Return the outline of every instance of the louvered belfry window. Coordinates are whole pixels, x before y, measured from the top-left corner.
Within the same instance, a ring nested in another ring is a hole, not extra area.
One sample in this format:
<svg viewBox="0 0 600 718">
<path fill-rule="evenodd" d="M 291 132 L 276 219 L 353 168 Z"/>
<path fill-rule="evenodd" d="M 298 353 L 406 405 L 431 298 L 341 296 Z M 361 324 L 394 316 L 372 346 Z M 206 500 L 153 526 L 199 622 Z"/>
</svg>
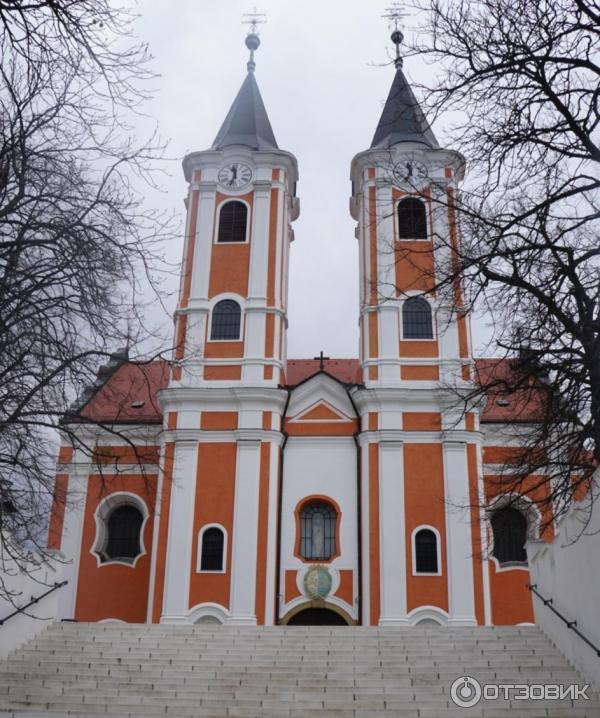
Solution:
<svg viewBox="0 0 600 718">
<path fill-rule="evenodd" d="M 124 559 L 129 560 L 133 559 L 141 553 L 141 547 L 140 542 L 143 519 L 142 513 L 132 505 L 123 505 L 115 508 L 110 514 L 107 521 L 107 528 L 108 536 L 105 553 L 108 558 L 114 560 Z"/>
<path fill-rule="evenodd" d="M 329 560 L 336 552 L 336 528 L 337 514 L 333 507 L 324 502 L 311 502 L 302 508 L 300 513 L 301 533 L 300 552 L 303 558 L 311 560 Z"/>
<path fill-rule="evenodd" d="M 223 531 L 215 527 L 206 530 L 202 536 L 201 559 L 200 571 L 223 571 L 223 565 L 224 539 Z"/>
<path fill-rule="evenodd" d="M 438 565 L 437 539 L 435 532 L 429 529 L 420 529 L 415 536 L 415 571 L 418 573 L 438 573 L 439 568 Z"/>
<path fill-rule="evenodd" d="M 430 304 L 424 299 L 420 297 L 413 297 L 408 299 L 404 302 L 402 310 L 403 330 L 403 338 L 408 339 L 433 339 L 433 333 L 432 314 Z"/>
<path fill-rule="evenodd" d="M 239 201 L 230 201 L 222 205 L 219 216 L 219 225 L 217 242 L 221 243 L 246 242 L 247 218 L 247 206 L 243 203 Z"/>
<path fill-rule="evenodd" d="M 525 545 L 527 538 L 527 520 L 522 512 L 512 507 L 505 507 L 494 512 L 491 519 L 494 543 L 493 554 L 500 564 L 513 562 L 524 563 L 528 560 Z"/>
<path fill-rule="evenodd" d="M 233 300 L 222 300 L 215 305 L 212 313 L 211 334 L 210 336 L 211 340 L 239 340 L 240 336 L 241 320 L 241 309 L 239 304 Z"/>
</svg>

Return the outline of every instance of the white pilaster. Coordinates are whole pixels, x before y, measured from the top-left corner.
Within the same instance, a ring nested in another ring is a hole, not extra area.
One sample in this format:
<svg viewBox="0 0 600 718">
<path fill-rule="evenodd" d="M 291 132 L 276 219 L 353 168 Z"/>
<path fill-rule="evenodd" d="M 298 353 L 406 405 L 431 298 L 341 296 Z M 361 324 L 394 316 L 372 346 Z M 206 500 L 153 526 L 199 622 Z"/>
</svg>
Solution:
<svg viewBox="0 0 600 718">
<path fill-rule="evenodd" d="M 90 458 L 82 451 L 77 449 L 74 453 L 73 462 L 68 469 L 69 479 L 65 507 L 61 546 L 61 552 L 67 562 L 62 570 L 63 576 L 68 582 L 59 599 L 60 618 L 73 619 L 75 615 L 80 559 L 81 552 L 85 550 L 82 543 L 84 516 L 90 469 Z"/>
<path fill-rule="evenodd" d="M 212 247 L 213 243 L 216 190 L 216 182 L 199 182 L 199 191 L 198 212 L 197 216 L 190 297 L 198 299 L 207 299 L 210 273 Z"/>
<path fill-rule="evenodd" d="M 198 443 L 194 441 L 185 442 L 177 441 L 175 451 L 169 518 L 163 611 L 160 623 L 185 623 L 189 607 L 189 597 L 192 543 L 197 538 L 193 536 L 193 528 L 196 486 Z"/>
<path fill-rule="evenodd" d="M 380 535 L 380 560 L 381 608 L 380 625 L 403 625 L 407 623 L 405 524 L 403 457 L 403 446 L 401 442 L 386 442 L 380 443 L 380 485 L 379 489 Z"/>
<path fill-rule="evenodd" d="M 230 612 L 231 616 L 228 622 L 243 625 L 256 625 L 255 597 L 256 589 L 258 510 L 259 502 L 260 441 L 250 440 L 241 440 L 238 442 L 235 487 L 232 556 Z"/>
<path fill-rule="evenodd" d="M 446 510 L 446 533 L 449 609 L 449 625 L 476 625 L 474 598 L 473 549 L 471 530 L 467 445 L 462 442 L 445 442 L 443 447 L 444 459 L 444 475 Z"/>
</svg>

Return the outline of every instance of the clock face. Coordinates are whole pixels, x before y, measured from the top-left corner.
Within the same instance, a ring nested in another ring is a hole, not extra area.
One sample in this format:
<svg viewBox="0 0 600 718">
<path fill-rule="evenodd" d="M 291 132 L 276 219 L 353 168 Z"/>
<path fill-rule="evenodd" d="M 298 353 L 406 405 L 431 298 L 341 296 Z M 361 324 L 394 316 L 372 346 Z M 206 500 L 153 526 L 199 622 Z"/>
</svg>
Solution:
<svg viewBox="0 0 600 718">
<path fill-rule="evenodd" d="M 252 171 L 250 167 L 245 164 L 238 162 L 231 162 L 221 168 L 218 173 L 218 180 L 221 185 L 227 188 L 236 189 L 242 188 L 250 182 L 252 178 Z"/>
<path fill-rule="evenodd" d="M 423 180 L 427 177 L 428 173 L 425 165 L 417 161 L 411 160 L 406 160 L 399 163 L 396 168 L 396 173 L 403 181 L 410 182 L 415 182 Z"/>
</svg>

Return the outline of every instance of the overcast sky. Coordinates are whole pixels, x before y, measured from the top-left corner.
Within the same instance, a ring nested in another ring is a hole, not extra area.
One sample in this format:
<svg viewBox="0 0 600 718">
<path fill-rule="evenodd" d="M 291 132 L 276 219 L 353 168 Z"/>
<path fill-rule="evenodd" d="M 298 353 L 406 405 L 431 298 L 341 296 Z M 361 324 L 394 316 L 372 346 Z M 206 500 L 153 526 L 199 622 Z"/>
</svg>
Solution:
<svg viewBox="0 0 600 718">
<path fill-rule="evenodd" d="M 347 357 L 358 356 L 358 245 L 348 208 L 350 163 L 355 154 L 368 148 L 394 75 L 387 21 L 381 17 L 387 4 L 352 0 L 305 0 L 301 3 L 287 0 L 261 0 L 258 10 L 267 14 L 267 23 L 259 28 L 262 44 L 256 55 L 256 76 L 279 147 L 295 154 L 299 164 L 301 215 L 294 225 L 296 239 L 291 250 L 288 357 L 313 357 L 322 349 L 330 356 Z M 246 74 L 247 50 L 244 43 L 247 28 L 241 23 L 243 14 L 255 6 L 238 0 L 177 0 L 171 3 L 141 0 L 136 5 L 141 16 L 137 28 L 140 39 L 148 42 L 155 58 L 154 68 L 160 75 L 154 101 L 147 107 L 164 137 L 170 139 L 169 156 L 181 158 L 188 152 L 209 148 Z M 182 214 L 186 186 L 179 161 L 171 166 L 171 176 L 165 180 L 164 205 Z M 405 64 L 406 75 L 415 78 L 433 71 L 419 59 L 409 59 Z M 178 261 L 182 251 L 182 236 L 168 248 L 169 260 Z M 443 128 L 435 125 L 434 131 L 443 142 Z"/>
</svg>

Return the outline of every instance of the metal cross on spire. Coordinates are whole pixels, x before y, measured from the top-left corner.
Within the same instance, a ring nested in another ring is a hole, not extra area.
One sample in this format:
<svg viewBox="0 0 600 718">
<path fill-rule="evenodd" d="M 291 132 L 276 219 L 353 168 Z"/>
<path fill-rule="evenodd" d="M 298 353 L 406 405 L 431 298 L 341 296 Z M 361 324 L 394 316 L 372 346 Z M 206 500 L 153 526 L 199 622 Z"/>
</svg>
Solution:
<svg viewBox="0 0 600 718">
<path fill-rule="evenodd" d="M 250 58 L 247 67 L 249 72 L 254 72 L 256 65 L 254 59 L 254 52 L 260 45 L 260 39 L 258 33 L 258 25 L 266 23 L 266 14 L 257 12 L 256 5 L 251 13 L 243 13 L 243 17 L 242 24 L 249 25 L 249 31 L 245 41 L 246 45 L 250 51 Z"/>
<path fill-rule="evenodd" d="M 381 16 L 388 20 L 390 27 L 393 27 L 391 38 L 396 47 L 396 57 L 394 63 L 397 69 L 401 68 L 403 64 L 403 60 L 400 54 L 400 46 L 403 41 L 404 36 L 400 28 L 401 22 L 408 14 L 404 10 L 400 2 L 392 2 L 390 7 L 386 9 L 385 14 Z"/>
<path fill-rule="evenodd" d="M 319 367 L 320 371 L 324 371 L 325 361 L 330 359 L 330 357 L 326 356 L 324 356 L 324 353 L 322 349 L 319 356 L 312 359 L 317 360 L 321 363 L 320 364 Z"/>
</svg>

